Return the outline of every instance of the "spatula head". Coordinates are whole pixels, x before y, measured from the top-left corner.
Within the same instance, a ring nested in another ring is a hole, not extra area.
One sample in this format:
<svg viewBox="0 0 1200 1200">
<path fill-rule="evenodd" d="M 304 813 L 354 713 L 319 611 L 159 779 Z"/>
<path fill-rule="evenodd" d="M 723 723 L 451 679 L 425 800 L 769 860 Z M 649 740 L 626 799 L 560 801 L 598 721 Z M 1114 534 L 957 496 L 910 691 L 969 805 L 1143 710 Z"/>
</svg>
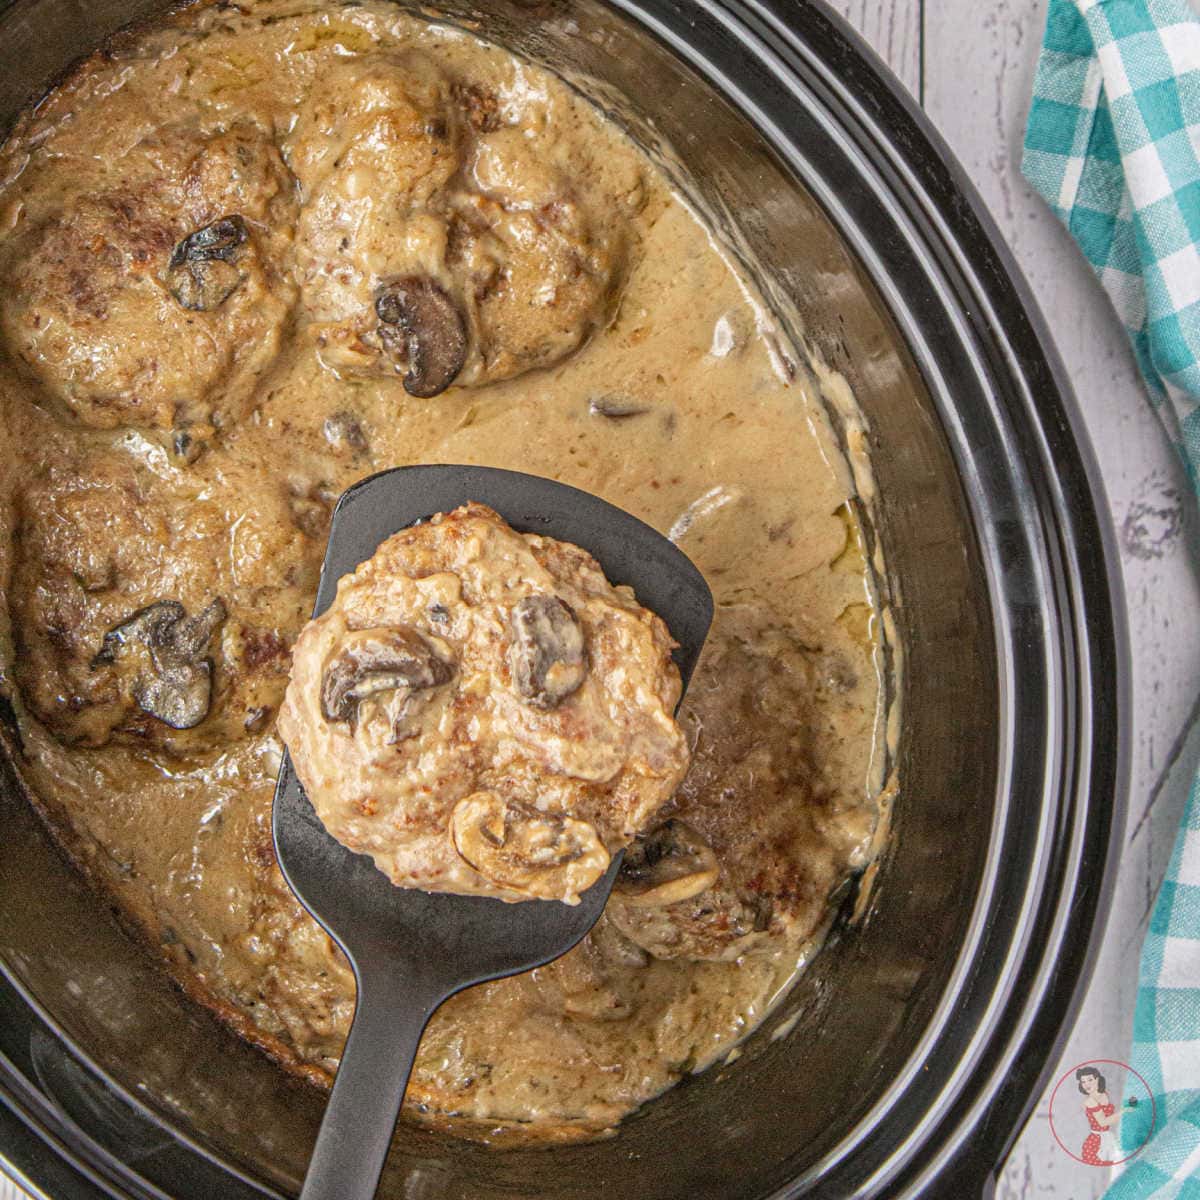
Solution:
<svg viewBox="0 0 1200 1200">
<path fill-rule="evenodd" d="M 277 859 L 290 888 L 348 955 L 356 973 L 401 970 L 446 996 L 469 985 L 536 967 L 565 953 L 583 937 L 602 913 L 621 862 L 617 855 L 605 876 L 584 893 L 576 906 L 541 899 L 512 904 L 490 898 L 427 893 L 395 887 L 366 856 L 353 853 L 328 834 L 301 788 L 285 751 L 274 800 L 273 830 Z M 333 601 L 339 580 L 372 556 L 382 541 L 411 524 L 474 500 L 492 507 L 515 529 L 575 543 L 592 553 L 611 583 L 631 585 L 639 602 L 663 618 L 679 646 L 674 655 L 686 689 L 711 623 L 713 609 L 710 591 L 692 562 L 659 532 L 624 511 L 588 493 L 551 480 L 515 472 L 471 466 L 413 466 L 383 472 L 352 486 L 340 499 L 334 513 L 314 611 L 321 615 Z"/>
</svg>

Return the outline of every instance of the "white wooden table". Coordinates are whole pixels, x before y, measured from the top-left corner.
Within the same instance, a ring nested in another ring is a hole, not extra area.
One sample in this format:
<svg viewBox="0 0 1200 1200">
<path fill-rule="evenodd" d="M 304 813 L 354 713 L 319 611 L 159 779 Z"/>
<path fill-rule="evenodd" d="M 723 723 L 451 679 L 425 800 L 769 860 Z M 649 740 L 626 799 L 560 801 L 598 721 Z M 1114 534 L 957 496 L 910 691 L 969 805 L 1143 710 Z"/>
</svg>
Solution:
<svg viewBox="0 0 1200 1200">
<path fill-rule="evenodd" d="M 1147 404 L 1122 330 L 1071 239 L 1020 176 L 1016 166 L 1048 0 L 830 0 L 886 61 L 920 102 L 968 171 L 1014 251 L 1046 315 L 1075 388 L 1100 462 L 1118 538 L 1130 612 L 1134 671 L 1133 789 L 1114 909 L 1100 940 L 1097 972 L 1062 1060 L 1061 1070 L 1088 1058 L 1126 1059 L 1135 994 L 1140 946 L 1200 753 L 1200 640 L 1194 632 L 1200 607 L 1197 524 L 1187 481 Z M 1109 1172 L 1074 1162 L 1052 1141 L 1047 1118 L 1048 1097 L 1041 1098 L 1008 1163 L 996 1195 L 1002 1200 L 1092 1200 L 1105 1190 Z"/>
</svg>

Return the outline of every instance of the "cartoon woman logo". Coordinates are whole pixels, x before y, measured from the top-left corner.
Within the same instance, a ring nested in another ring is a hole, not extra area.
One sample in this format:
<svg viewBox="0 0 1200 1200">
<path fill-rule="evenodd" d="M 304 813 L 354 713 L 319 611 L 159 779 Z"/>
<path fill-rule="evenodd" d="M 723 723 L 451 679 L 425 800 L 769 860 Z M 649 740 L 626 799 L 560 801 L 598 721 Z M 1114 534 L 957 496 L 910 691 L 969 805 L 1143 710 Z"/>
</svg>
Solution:
<svg viewBox="0 0 1200 1200">
<path fill-rule="evenodd" d="M 1144 1079 L 1125 1064 L 1112 1060 L 1092 1060 L 1071 1069 L 1057 1083 L 1051 1097 L 1049 1114 L 1051 1130 L 1060 1147 L 1077 1161 L 1089 1166 L 1106 1167 L 1120 1164 L 1137 1155 L 1149 1139 L 1156 1121 L 1155 1101 Z M 1126 1135 L 1118 1146 L 1118 1134 L 1124 1121 Z M 1136 1145 L 1128 1149 L 1133 1138 L 1138 1138 Z M 1114 1086 L 1110 1095 L 1110 1078 Z"/>
<path fill-rule="evenodd" d="M 1112 1127 L 1119 1119 L 1116 1108 L 1108 1095 L 1106 1078 L 1094 1067 L 1087 1066 L 1077 1069 L 1075 1073 L 1079 1092 L 1084 1097 L 1083 1107 L 1090 1131 L 1082 1146 L 1082 1159 L 1085 1164 L 1098 1166 L 1112 1166 L 1116 1160 L 1114 1156 Z"/>
</svg>

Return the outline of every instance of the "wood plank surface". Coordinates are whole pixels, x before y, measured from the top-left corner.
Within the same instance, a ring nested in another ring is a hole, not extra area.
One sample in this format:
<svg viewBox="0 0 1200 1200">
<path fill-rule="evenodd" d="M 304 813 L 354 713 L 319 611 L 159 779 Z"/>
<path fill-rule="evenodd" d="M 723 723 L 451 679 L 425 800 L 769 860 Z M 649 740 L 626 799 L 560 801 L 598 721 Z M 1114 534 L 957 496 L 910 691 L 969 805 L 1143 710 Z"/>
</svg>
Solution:
<svg viewBox="0 0 1200 1200">
<path fill-rule="evenodd" d="M 893 32 L 920 25 L 918 94 L 931 118 L 968 171 L 1027 276 L 1070 375 L 1100 466 L 1119 546 L 1129 608 L 1133 657 L 1132 796 L 1112 916 L 1095 942 L 1099 956 L 1094 979 L 1055 1075 L 1090 1057 L 1126 1058 L 1141 942 L 1172 847 L 1195 765 L 1200 761 L 1200 642 L 1191 634 L 1200 605 L 1195 507 L 1185 477 L 1145 398 L 1123 331 L 1075 245 L 1018 173 L 1017 164 L 1045 16 L 1046 0 L 990 0 L 985 5 L 951 0 L 839 0 L 834 4 L 908 81 L 914 51 Z M 998 1200 L 1093 1200 L 1107 1189 L 1110 1172 L 1071 1161 L 1051 1136 L 1045 1095 L 1013 1150 L 997 1187 Z"/>
</svg>

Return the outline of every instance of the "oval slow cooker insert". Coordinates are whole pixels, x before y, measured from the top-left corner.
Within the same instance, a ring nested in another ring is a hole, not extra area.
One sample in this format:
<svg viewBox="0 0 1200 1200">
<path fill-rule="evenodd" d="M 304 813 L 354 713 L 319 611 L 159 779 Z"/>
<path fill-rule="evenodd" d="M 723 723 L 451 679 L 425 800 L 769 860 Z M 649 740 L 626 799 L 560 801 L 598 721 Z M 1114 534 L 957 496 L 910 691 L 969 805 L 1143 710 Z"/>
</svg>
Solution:
<svg viewBox="0 0 1200 1200">
<path fill-rule="evenodd" d="M 497 3 L 443 6 L 448 20 L 482 20 L 487 36 L 585 85 L 646 146 L 668 145 L 710 215 L 737 214 L 723 229 L 780 313 L 799 312 L 803 337 L 850 382 L 870 430 L 879 526 L 887 548 L 898 640 L 905 652 L 899 761 L 904 793 L 864 920 L 836 933 L 774 1016 L 732 1063 L 694 1077 L 636 1113 L 608 1140 L 545 1151 L 497 1153 L 417 1129 L 401 1128 L 382 1195 L 587 1197 L 625 1188 L 646 1197 L 913 1194 L 937 1181 L 939 1194 L 982 1194 L 1035 1096 L 1089 968 L 1089 933 L 1108 907 L 1110 837 L 1121 818 L 1126 767 L 1124 618 L 1100 489 L 1061 374 L 1027 294 L 972 191 L 926 123 L 843 26 L 817 5 L 717 2 Z M 319 1119 L 320 1101 L 184 1000 L 96 903 L 49 844 L 5 766 L 0 918 L 3 1140 L 17 1166 L 57 1196 L 250 1196 L 294 1191 Z M 162 5 L 15 0 L 0 10 L 0 122 L 117 27 Z"/>
</svg>

